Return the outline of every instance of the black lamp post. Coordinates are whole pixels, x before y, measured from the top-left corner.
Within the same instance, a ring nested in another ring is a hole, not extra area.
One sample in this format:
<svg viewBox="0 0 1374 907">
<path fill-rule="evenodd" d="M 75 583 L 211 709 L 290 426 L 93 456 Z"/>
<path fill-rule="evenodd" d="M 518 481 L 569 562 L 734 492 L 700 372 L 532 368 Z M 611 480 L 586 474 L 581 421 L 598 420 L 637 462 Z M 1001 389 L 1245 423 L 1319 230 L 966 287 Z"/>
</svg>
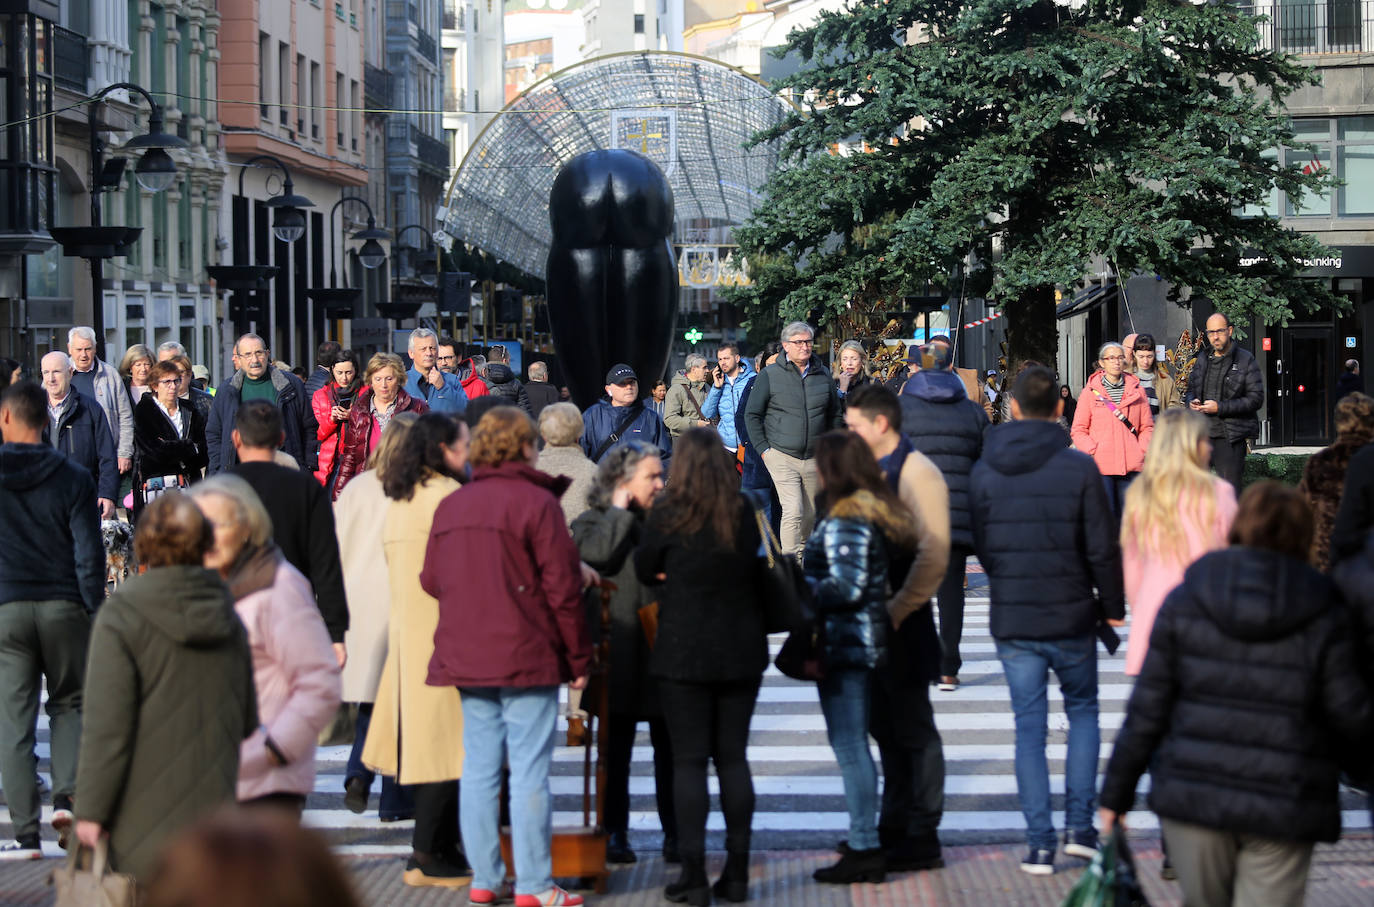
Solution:
<svg viewBox="0 0 1374 907">
<path fill-rule="evenodd" d="M 362 293 L 361 288 L 338 286 L 337 271 L 337 252 L 340 245 L 337 240 L 333 217 L 339 207 L 349 202 L 361 205 L 368 213 L 367 227 L 350 235 L 352 239 L 364 242 L 358 253 L 360 263 L 368 270 L 377 269 L 385 260 L 387 254 L 378 241 L 392 239 L 389 232 L 376 227 L 375 217 L 369 204 L 362 198 L 355 196 L 343 196 L 332 206 L 329 213 L 330 229 L 330 286 L 326 288 L 312 288 L 306 291 L 310 301 L 320 303 L 327 313 L 339 318 L 352 317 L 352 307 Z M 314 350 L 314 314 L 312 309 L 308 322 L 308 349 Z M 379 309 L 386 304 L 379 302 Z"/>
<path fill-rule="evenodd" d="M 403 248 L 410 253 L 414 273 L 424 285 L 432 287 L 437 284 L 439 271 L 436 261 L 436 254 L 431 235 L 424 227 L 418 224 L 412 224 L 397 229 L 396 238 L 398 242 L 405 233 L 412 230 L 419 230 L 426 236 L 427 242 L 423 248 L 408 247 L 397 247 L 397 253 Z M 418 265 L 414 264 L 417 256 L 423 256 Z"/>
<path fill-rule="evenodd" d="M 283 242 L 292 243 L 301 238 L 305 232 L 306 224 L 305 214 L 302 209 L 314 206 L 312 201 L 305 197 L 295 194 L 293 182 L 289 171 L 281 160 L 271 154 L 259 154 L 248 159 L 241 168 L 238 184 L 238 194 L 243 197 L 243 183 L 247 168 L 259 161 L 267 161 L 276 165 L 283 173 L 283 185 L 282 192 L 269 198 L 266 202 L 267 207 L 274 209 L 272 232 L 277 239 Z"/>
<path fill-rule="evenodd" d="M 101 89 L 89 99 L 88 124 L 90 139 L 91 179 L 90 194 L 91 200 L 90 227 L 56 227 L 49 230 L 63 247 L 65 256 L 88 258 L 90 264 L 93 287 L 92 327 L 96 336 L 96 356 L 104 360 L 105 331 L 103 301 L 103 259 L 127 255 L 129 248 L 140 236 L 142 227 L 103 227 L 101 221 L 101 193 L 119 187 L 125 164 L 104 160 L 105 145 L 99 137 L 98 106 L 110 92 L 121 89 L 137 92 L 149 103 L 150 111 L 147 133 L 133 138 L 123 146 L 123 150 L 144 150 L 135 170 L 136 181 L 147 191 L 160 192 L 169 188 L 176 176 L 176 165 L 166 149 L 187 147 L 187 143 L 179 137 L 164 132 L 162 109 L 147 90 L 133 83 L 118 82 Z"/>
</svg>

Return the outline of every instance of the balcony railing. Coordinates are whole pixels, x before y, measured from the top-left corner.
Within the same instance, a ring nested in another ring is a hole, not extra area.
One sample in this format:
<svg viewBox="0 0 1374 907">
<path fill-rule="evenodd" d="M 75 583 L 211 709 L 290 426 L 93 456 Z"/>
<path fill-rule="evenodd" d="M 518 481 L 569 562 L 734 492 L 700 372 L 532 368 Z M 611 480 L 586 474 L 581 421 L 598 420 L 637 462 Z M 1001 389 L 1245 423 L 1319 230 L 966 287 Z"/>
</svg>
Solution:
<svg viewBox="0 0 1374 907">
<path fill-rule="evenodd" d="M 1288 0 L 1269 0 L 1237 6 L 1243 12 L 1268 18 L 1258 25 L 1264 47 L 1290 53 L 1322 54 L 1329 53 L 1350 53 L 1374 49 L 1374 0 L 1310 0 L 1295 2 Z"/>
<path fill-rule="evenodd" d="M 365 107 L 369 110 L 385 110 L 390 108 L 392 92 L 391 75 L 387 70 L 365 63 L 364 91 L 365 95 Z"/>
<path fill-rule="evenodd" d="M 426 60 L 433 61 L 437 60 L 437 49 L 435 41 L 433 37 L 423 32 L 419 32 L 416 37 L 417 44 L 419 55 Z"/>
<path fill-rule="evenodd" d="M 416 127 L 412 126 L 410 138 L 416 149 L 417 157 L 422 164 L 447 173 L 450 165 L 450 156 L 449 149 L 446 143 L 425 134 Z"/>
<path fill-rule="evenodd" d="M 88 89 L 89 56 L 85 37 L 68 29 L 54 25 L 52 29 L 53 49 L 53 72 L 55 80 L 58 84 L 84 94 Z"/>
</svg>

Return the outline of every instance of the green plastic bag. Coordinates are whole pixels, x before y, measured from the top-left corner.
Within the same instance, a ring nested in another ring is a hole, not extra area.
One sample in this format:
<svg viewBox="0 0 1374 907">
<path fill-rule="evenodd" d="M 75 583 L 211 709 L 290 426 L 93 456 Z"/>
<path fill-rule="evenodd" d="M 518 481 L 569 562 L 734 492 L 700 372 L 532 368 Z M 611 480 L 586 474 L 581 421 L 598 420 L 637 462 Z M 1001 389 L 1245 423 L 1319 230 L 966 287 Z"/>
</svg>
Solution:
<svg viewBox="0 0 1374 907">
<path fill-rule="evenodd" d="M 1098 851 L 1088 868 L 1063 901 L 1060 907 L 1148 907 L 1148 902 L 1139 883 L 1129 846 L 1120 826 L 1116 825 L 1108 839 Z"/>
</svg>

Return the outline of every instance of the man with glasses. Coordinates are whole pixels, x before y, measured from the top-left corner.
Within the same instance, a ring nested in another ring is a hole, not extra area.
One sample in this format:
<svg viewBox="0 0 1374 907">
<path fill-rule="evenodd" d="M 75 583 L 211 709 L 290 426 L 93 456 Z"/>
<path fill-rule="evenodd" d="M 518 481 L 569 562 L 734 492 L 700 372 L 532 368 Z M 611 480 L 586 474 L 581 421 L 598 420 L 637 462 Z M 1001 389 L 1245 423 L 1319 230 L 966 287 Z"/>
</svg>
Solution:
<svg viewBox="0 0 1374 907">
<path fill-rule="evenodd" d="M 1263 404 L 1264 394 L 1262 373 L 1253 354 L 1233 342 L 1233 328 L 1226 314 L 1217 312 L 1206 321 L 1206 333 L 1211 352 L 1195 365 L 1189 376 L 1184 401 L 1193 411 L 1206 415 L 1209 420 L 1209 436 L 1213 445 L 1211 464 L 1218 476 L 1227 480 L 1239 491 L 1249 439 L 1257 438 L 1259 433 L 1258 411 Z"/>
<path fill-rule="evenodd" d="M 440 337 L 438 341 L 438 349 L 437 364 L 440 371 L 446 374 L 452 375 L 457 374 L 458 366 L 457 343 L 450 337 Z"/>
<path fill-rule="evenodd" d="M 638 442 L 658 447 L 666 474 L 672 450 L 671 438 L 662 420 L 639 399 L 639 387 L 636 373 L 628 364 L 618 363 L 607 372 L 605 390 L 607 395 L 587 410 L 583 417 L 584 428 L 580 443 L 588 458 L 598 463 L 612 450 L 627 443 Z"/>
<path fill-rule="evenodd" d="M 777 490 L 781 506 L 780 543 L 784 551 L 800 556 L 815 519 L 814 502 L 818 489 L 814 452 L 816 439 L 826 431 L 843 425 L 839 399 L 830 373 L 813 354 L 814 332 L 806 322 L 791 322 L 781 333 L 784 356 L 762 370 L 752 385 L 744 413 L 750 443 L 759 452 Z"/>
<path fill-rule="evenodd" d="M 408 352 L 413 366 L 408 370 L 405 390 L 412 398 L 424 400 L 431 411 L 444 413 L 461 414 L 466 410 L 468 398 L 457 375 L 444 372 L 438 365 L 439 344 L 436 332 L 427 328 L 417 328 L 410 334 Z"/>
<path fill-rule="evenodd" d="M 239 369 L 216 393 L 206 431 L 209 462 L 207 474 L 212 475 L 225 470 L 237 463 L 238 458 L 232 438 L 237 413 L 241 403 L 256 399 L 265 400 L 281 411 L 283 427 L 283 442 L 279 448 L 291 456 L 300 467 L 305 465 L 304 412 L 310 407 L 301 380 L 291 373 L 272 367 L 270 353 L 263 340 L 258 334 L 248 333 L 238 338 L 233 349 Z"/>
</svg>

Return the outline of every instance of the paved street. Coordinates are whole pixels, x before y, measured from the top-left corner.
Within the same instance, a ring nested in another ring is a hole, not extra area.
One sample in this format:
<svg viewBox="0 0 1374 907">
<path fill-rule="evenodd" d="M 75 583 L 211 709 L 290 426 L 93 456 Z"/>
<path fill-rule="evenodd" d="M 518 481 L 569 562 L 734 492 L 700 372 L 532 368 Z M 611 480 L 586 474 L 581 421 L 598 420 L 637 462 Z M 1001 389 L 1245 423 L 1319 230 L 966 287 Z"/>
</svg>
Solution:
<svg viewBox="0 0 1374 907">
<path fill-rule="evenodd" d="M 755 819 L 755 849 L 769 854 L 755 861 L 756 890 L 765 903 L 958 904 L 1056 904 L 1084 864 L 1061 856 L 1059 873 L 1050 880 L 1032 879 L 1018 871 L 1024 824 L 1017 805 L 1013 772 L 1013 724 L 1005 686 L 988 629 L 986 586 L 982 573 L 971 572 L 960 688 L 956 693 L 933 693 L 947 761 L 946 810 L 941 832 L 950 865 L 944 872 L 896 877 L 885 886 L 858 886 L 851 892 L 812 885 L 808 875 L 847 828 L 840 778 L 826 739 L 814 685 L 790 680 L 769 669 L 752 726 L 750 756 L 758 798 Z M 360 817 L 343 808 L 342 783 L 347 747 L 321 748 L 316 789 L 307 806 L 306 823 L 325 832 L 371 904 L 454 904 L 453 893 L 407 889 L 400 885 L 400 856 L 409 852 L 410 823 L 380 823 L 374 810 Z M 643 858 L 639 866 L 616 871 L 609 896 L 597 903 L 658 903 L 667 872 L 656 857 L 660 841 L 646 728 L 636 743 L 631 806 L 632 843 Z M 1343 819 L 1351 835 L 1336 848 L 1323 848 L 1313 874 L 1312 903 L 1363 904 L 1374 902 L 1374 844 L 1369 835 L 1369 816 L 1353 795 L 1345 796 Z M 1124 645 L 1115 658 L 1099 652 L 1103 767 L 1124 711 L 1131 684 L 1123 673 Z M 581 750 L 558 749 L 554 777 L 556 824 L 581 823 Z M 1176 903 L 1177 888 L 1158 879 L 1157 820 L 1142 810 L 1129 818 L 1154 903 Z M 53 861 L 45 865 L 0 864 L 0 904 L 46 903 L 41 883 Z M 1064 751 L 1067 726 L 1056 694 L 1052 698 L 1050 762 L 1057 809 L 1062 809 Z M 724 849 L 719 814 L 713 814 L 708 848 Z M 47 771 L 46 717 L 40 717 L 40 769 Z M 44 846 L 54 857 L 60 853 L 49 839 Z"/>
</svg>

